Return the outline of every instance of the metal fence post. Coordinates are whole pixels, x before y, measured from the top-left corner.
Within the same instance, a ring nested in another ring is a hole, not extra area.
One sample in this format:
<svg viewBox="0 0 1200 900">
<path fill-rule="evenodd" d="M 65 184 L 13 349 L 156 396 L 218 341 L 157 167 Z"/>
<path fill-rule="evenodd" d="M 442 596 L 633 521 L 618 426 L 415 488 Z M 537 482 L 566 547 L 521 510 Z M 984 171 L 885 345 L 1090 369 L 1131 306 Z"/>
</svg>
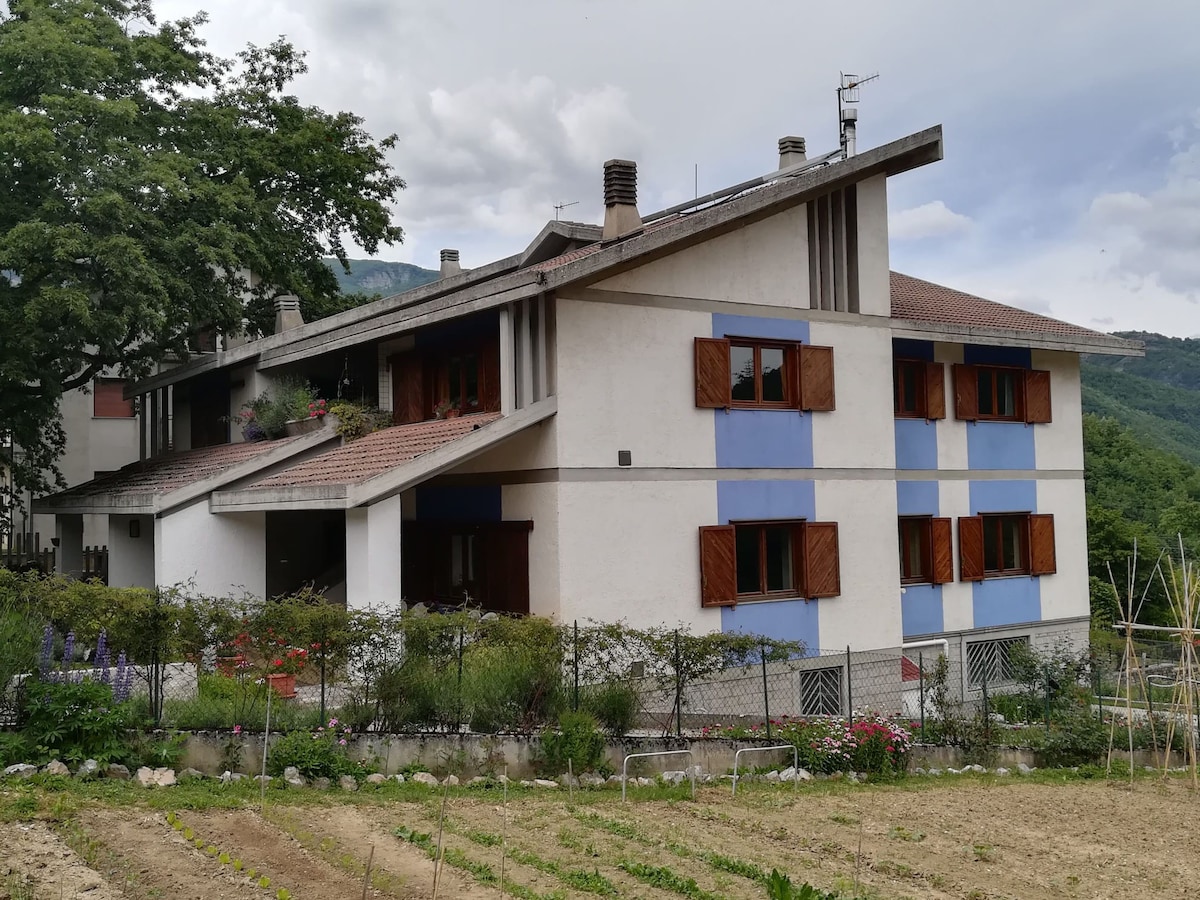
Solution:
<svg viewBox="0 0 1200 900">
<path fill-rule="evenodd" d="M 985 744 L 990 745 L 990 714 L 988 688 L 988 675 L 987 666 L 985 665 L 982 670 L 982 677 L 981 679 L 983 714 L 984 736 Z"/>
<path fill-rule="evenodd" d="M 681 666 L 680 633 L 677 628 L 674 633 L 674 663 L 676 687 L 675 705 L 676 721 L 676 735 L 681 737 L 682 729 L 681 721 L 682 711 L 682 689 Z"/>
<path fill-rule="evenodd" d="M 846 675 L 847 715 L 848 720 L 853 721 L 854 716 L 851 667 L 851 649 L 849 644 L 846 648 Z"/>
<path fill-rule="evenodd" d="M 1052 714 L 1051 685 L 1051 677 L 1049 672 L 1045 672 L 1045 725 L 1048 729 L 1051 722 Z"/>
<path fill-rule="evenodd" d="M 579 706 L 579 630 L 577 620 L 574 620 L 573 629 L 573 710 L 578 712 Z"/>
<path fill-rule="evenodd" d="M 464 630 L 460 625 L 457 656 L 456 708 L 456 727 L 461 730 L 463 710 L 462 705 L 463 652 L 464 644 Z"/>
<path fill-rule="evenodd" d="M 926 739 L 925 726 L 925 676 L 923 664 L 923 652 L 918 652 L 919 682 L 920 722 L 921 739 L 923 743 Z"/>
<path fill-rule="evenodd" d="M 766 736 L 769 741 L 772 737 L 772 728 L 770 715 L 767 664 L 767 654 L 765 641 L 761 646 L 761 662 L 763 686 L 763 702 L 766 732 Z"/>
</svg>

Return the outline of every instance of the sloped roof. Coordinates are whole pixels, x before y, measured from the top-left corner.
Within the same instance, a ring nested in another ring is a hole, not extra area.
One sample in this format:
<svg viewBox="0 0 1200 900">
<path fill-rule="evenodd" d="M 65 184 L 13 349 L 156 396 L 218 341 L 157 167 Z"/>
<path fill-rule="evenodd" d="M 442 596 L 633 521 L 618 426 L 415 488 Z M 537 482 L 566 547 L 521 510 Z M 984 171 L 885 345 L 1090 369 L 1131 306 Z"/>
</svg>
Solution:
<svg viewBox="0 0 1200 900">
<path fill-rule="evenodd" d="M 338 449 L 295 465 L 247 486 L 246 490 L 301 486 L 360 483 L 445 445 L 500 418 L 500 413 L 484 413 L 390 427 L 355 440 Z"/>
<path fill-rule="evenodd" d="M 1129 341 L 1046 316 L 1003 304 L 894 271 L 890 273 L 891 315 L 893 319 L 977 329 L 1009 331 L 1072 340 L 1095 342 L 1135 351 L 1142 346 L 1137 342 Z"/>
</svg>

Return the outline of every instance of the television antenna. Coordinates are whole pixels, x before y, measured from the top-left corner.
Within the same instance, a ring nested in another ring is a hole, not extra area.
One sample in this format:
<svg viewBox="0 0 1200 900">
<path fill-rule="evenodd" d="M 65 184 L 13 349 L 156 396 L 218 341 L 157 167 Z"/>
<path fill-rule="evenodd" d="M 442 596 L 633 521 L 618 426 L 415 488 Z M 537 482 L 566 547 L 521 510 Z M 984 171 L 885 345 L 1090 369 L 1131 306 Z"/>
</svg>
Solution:
<svg viewBox="0 0 1200 900">
<path fill-rule="evenodd" d="M 860 99 L 859 89 L 862 85 L 880 78 L 879 72 L 863 77 L 848 73 L 840 72 L 840 85 L 836 91 L 838 102 L 838 117 L 840 133 L 840 143 L 844 158 L 848 158 L 856 153 L 856 133 L 858 114 L 857 109 L 849 104 L 857 104 Z"/>
<path fill-rule="evenodd" d="M 576 205 L 581 201 L 574 201 L 570 202 L 561 202 L 554 205 L 555 215 L 555 221 L 559 221 L 561 211 L 566 208 Z"/>
</svg>

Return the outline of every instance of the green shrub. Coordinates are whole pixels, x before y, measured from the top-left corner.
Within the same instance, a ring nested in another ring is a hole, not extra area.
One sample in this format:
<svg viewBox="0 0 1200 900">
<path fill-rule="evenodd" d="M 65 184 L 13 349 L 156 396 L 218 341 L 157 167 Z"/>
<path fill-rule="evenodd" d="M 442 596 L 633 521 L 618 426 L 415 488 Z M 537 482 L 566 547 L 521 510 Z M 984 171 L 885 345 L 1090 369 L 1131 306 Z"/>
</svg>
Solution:
<svg viewBox="0 0 1200 900">
<path fill-rule="evenodd" d="M 20 763 L 28 762 L 32 755 L 30 744 L 22 734 L 0 730 L 0 769 Z"/>
<path fill-rule="evenodd" d="M 637 689 L 631 684 L 614 681 L 590 687 L 582 693 L 580 706 L 594 716 L 602 728 L 610 737 L 619 738 L 629 733 L 634 727 L 641 708 L 641 698 Z"/>
<path fill-rule="evenodd" d="M 320 727 L 314 732 L 302 731 L 293 731 L 271 744 L 268 753 L 268 771 L 273 775 L 281 775 L 286 768 L 294 766 L 303 775 L 308 778 L 322 777 L 335 778 L 345 775 L 360 777 L 370 773 L 371 767 L 364 763 L 350 759 L 348 755 L 348 742 L 350 730 L 342 726 L 337 719 L 330 719 L 328 724 Z"/>
<path fill-rule="evenodd" d="M 146 766 L 152 768 L 178 768 L 186 748 L 187 736 L 179 733 L 168 734 L 164 733 L 135 733 L 130 734 L 126 740 L 126 747 L 123 758 L 129 766 Z"/>
<path fill-rule="evenodd" d="M 561 659 L 548 647 L 540 650 L 532 646 L 516 644 L 479 644 L 469 648 L 464 659 L 463 696 L 471 730 L 483 733 L 511 732 L 529 734 L 552 718 L 562 701 L 562 678 Z"/>
<path fill-rule="evenodd" d="M 128 705 L 115 703 L 111 686 L 85 679 L 79 681 L 49 682 L 32 682 L 27 686 L 24 735 L 40 763 L 56 758 L 72 764 L 91 758 L 103 763 L 126 757 L 125 733 L 130 724 Z"/>
<path fill-rule="evenodd" d="M 565 712 L 560 715 L 557 729 L 547 729 L 542 732 L 539 766 L 545 774 L 556 775 L 572 770 L 577 773 L 602 770 L 605 763 L 605 738 L 597 726 L 596 718 L 585 712 Z"/>
<path fill-rule="evenodd" d="M 399 732 L 427 729 L 439 730 L 457 728 L 459 703 L 456 669 L 438 668 L 427 658 L 411 656 L 400 665 L 387 668 L 381 673 L 375 685 L 380 725 L 385 732 Z"/>
<path fill-rule="evenodd" d="M 329 408 L 329 413 L 337 418 L 336 433 L 348 442 L 355 440 L 391 424 L 391 414 L 384 411 L 348 401 L 334 401 Z"/>
<path fill-rule="evenodd" d="M 1053 722 L 1046 732 L 1040 755 L 1042 765 L 1048 767 L 1062 767 L 1077 766 L 1102 762 L 1106 758 L 1109 744 L 1109 727 L 1085 712 L 1077 712 Z"/>
</svg>

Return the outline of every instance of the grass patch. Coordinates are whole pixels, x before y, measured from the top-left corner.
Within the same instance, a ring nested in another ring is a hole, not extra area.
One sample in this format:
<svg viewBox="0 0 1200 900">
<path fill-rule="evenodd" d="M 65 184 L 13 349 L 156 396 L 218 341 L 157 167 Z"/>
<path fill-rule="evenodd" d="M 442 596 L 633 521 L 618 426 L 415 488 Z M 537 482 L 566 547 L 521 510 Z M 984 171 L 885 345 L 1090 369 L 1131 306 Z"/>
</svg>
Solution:
<svg viewBox="0 0 1200 900">
<path fill-rule="evenodd" d="M 619 894 L 616 886 L 596 869 L 591 872 L 585 870 L 564 868 L 554 861 L 544 859 L 533 852 L 509 845 L 506 849 L 506 856 L 518 864 L 525 865 L 552 876 L 578 891 L 606 896 L 615 896 Z M 448 822 L 444 824 L 447 831 L 460 834 L 475 843 L 488 847 L 499 847 L 503 841 L 499 835 L 479 830 L 459 830 Z"/>
<path fill-rule="evenodd" d="M 681 876 L 666 866 L 655 866 L 626 859 L 618 863 L 618 868 L 650 886 L 679 894 L 692 900 L 724 900 L 724 896 L 702 889 L 693 879 Z"/>
<path fill-rule="evenodd" d="M 502 885 L 491 865 L 473 860 L 455 848 L 442 847 L 442 863 L 469 873 L 478 883 L 489 886 L 496 885 L 505 893 L 522 900 L 565 900 L 565 894 L 556 891 L 545 894 L 541 894 L 523 885 L 511 882 L 506 879 Z M 432 835 L 426 832 L 420 832 L 404 826 L 400 826 L 392 832 L 397 837 L 423 849 L 431 859 L 437 859 L 437 847 Z"/>
</svg>

